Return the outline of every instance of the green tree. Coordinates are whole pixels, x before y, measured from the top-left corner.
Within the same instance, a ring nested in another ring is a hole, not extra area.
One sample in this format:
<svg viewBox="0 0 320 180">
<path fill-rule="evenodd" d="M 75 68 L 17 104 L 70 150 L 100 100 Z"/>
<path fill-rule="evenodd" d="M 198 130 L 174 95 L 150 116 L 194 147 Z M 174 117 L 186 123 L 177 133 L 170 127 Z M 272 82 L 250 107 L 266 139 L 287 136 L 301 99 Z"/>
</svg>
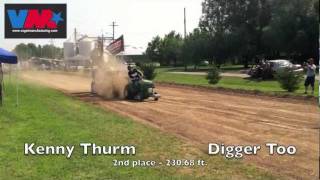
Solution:
<svg viewBox="0 0 320 180">
<path fill-rule="evenodd" d="M 39 45 L 37 46 L 36 57 L 42 57 L 42 49 L 41 45 Z"/>
<path fill-rule="evenodd" d="M 263 42 L 269 51 L 270 54 L 278 55 L 282 53 L 289 55 L 294 59 L 300 63 L 301 63 L 306 59 L 310 57 L 318 58 L 318 48 L 319 18 L 319 0 L 278 0 L 273 2 L 272 14 L 272 19 L 270 25 L 266 30 L 264 34 L 264 38 Z"/>
<path fill-rule="evenodd" d="M 169 34 L 165 35 L 161 44 L 161 51 L 163 59 L 165 60 L 167 65 L 172 64 L 175 66 L 176 66 L 181 54 L 181 48 L 183 44 L 183 40 L 180 34 L 176 33 L 175 31 L 171 31 Z"/>
<path fill-rule="evenodd" d="M 181 58 L 185 66 L 185 70 L 187 70 L 187 66 L 192 64 L 194 66 L 195 70 L 202 60 L 208 60 L 212 65 L 212 57 L 210 49 L 210 43 L 211 39 L 209 35 L 205 32 L 201 31 L 200 29 L 196 28 L 193 32 L 188 35 L 184 40 L 184 42 L 181 48 Z"/>
<path fill-rule="evenodd" d="M 26 44 L 22 43 L 21 43 L 17 45 L 16 46 L 14 49 L 14 51 L 17 55 L 20 60 L 25 60 L 29 58 L 30 57 L 28 53 L 28 48 Z"/>
<path fill-rule="evenodd" d="M 146 54 L 149 58 L 151 60 L 156 62 L 160 62 L 162 59 L 160 49 L 161 51 L 161 44 L 162 38 L 161 40 L 160 36 L 157 36 L 153 38 L 151 42 L 148 43 L 148 46 L 146 50 Z"/>
<path fill-rule="evenodd" d="M 180 57 L 181 53 L 181 49 L 183 42 L 183 40 L 180 34 L 179 34 L 174 31 L 169 32 L 171 33 L 166 34 L 164 38 L 159 38 L 161 37 L 157 36 L 149 43 L 146 51 L 146 55 L 153 61 L 158 61 L 162 64 L 167 65 L 173 64 L 176 66 Z"/>
<path fill-rule="evenodd" d="M 27 46 L 27 50 L 29 57 L 35 57 L 37 54 L 37 46 L 33 43 L 28 43 Z"/>
<path fill-rule="evenodd" d="M 61 59 L 63 56 L 63 49 L 61 48 L 56 47 L 52 45 L 44 45 L 41 50 L 42 54 L 43 57 L 48 58 L 57 59 Z"/>
<path fill-rule="evenodd" d="M 148 80 L 153 80 L 156 76 L 157 75 L 156 70 L 156 66 L 155 66 L 151 63 L 147 64 L 149 63 L 145 64 L 143 64 L 139 66 L 140 68 L 143 72 L 144 78 Z"/>
<path fill-rule="evenodd" d="M 48 58 L 52 58 L 54 54 L 54 50 L 52 46 L 50 45 L 44 45 L 42 48 L 42 57 Z"/>
<path fill-rule="evenodd" d="M 230 1 L 222 0 L 204 0 L 202 4 L 202 14 L 198 27 L 184 39 L 178 34 L 173 31 L 162 38 L 156 37 L 148 44 L 148 48 L 146 52 L 150 59 L 155 60 L 167 65 L 173 62 L 175 65 L 182 60 L 185 67 L 191 64 L 196 68 L 198 63 L 202 60 L 208 60 L 210 64 L 214 63 L 218 67 L 231 59 L 241 61 L 247 69 L 249 63 L 256 63 L 259 59 L 263 58 L 271 59 L 280 58 L 280 55 L 284 55 L 300 63 L 309 57 L 318 58 L 319 8 L 319 0 L 234 0 Z"/>
<path fill-rule="evenodd" d="M 278 71 L 276 75 L 277 81 L 280 83 L 281 87 L 289 92 L 293 92 L 299 89 L 301 81 L 303 80 L 303 76 L 302 73 L 296 72 L 291 68 L 286 68 Z"/>
<path fill-rule="evenodd" d="M 262 36 L 264 28 L 269 24 L 271 11 L 269 1 L 265 0 L 252 0 L 254 1 L 240 0 L 227 1 L 217 0 L 205 0 L 203 3 L 203 14 L 200 23 L 200 27 L 204 30 L 209 32 L 213 37 L 212 49 L 215 49 L 214 55 L 218 65 L 224 62 L 225 58 L 230 58 L 236 56 L 241 57 L 245 57 L 243 62 L 246 67 L 256 54 L 262 51 Z"/>
<path fill-rule="evenodd" d="M 23 44 L 25 43 L 21 43 L 17 45 L 16 46 L 14 49 L 15 52 L 21 60 L 26 60 L 32 57 L 39 57 L 52 58 L 56 58 L 60 59 L 63 58 L 63 49 L 52 45 L 44 45 L 42 48 L 39 44 L 37 47 L 34 43 Z"/>
<path fill-rule="evenodd" d="M 206 79 L 208 80 L 210 84 L 217 84 L 220 80 L 221 78 L 219 69 L 216 67 L 214 66 L 208 71 Z"/>
</svg>

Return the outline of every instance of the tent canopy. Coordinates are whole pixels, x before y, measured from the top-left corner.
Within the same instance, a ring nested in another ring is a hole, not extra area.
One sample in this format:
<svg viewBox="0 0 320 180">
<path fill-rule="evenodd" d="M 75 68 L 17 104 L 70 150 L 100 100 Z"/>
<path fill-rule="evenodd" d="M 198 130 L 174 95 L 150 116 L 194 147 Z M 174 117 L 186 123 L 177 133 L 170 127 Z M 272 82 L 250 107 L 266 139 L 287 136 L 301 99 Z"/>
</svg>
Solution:
<svg viewBox="0 0 320 180">
<path fill-rule="evenodd" d="M 1 48 L 0 49 L 0 63 L 16 64 L 17 64 L 17 56 L 13 53 Z"/>
</svg>

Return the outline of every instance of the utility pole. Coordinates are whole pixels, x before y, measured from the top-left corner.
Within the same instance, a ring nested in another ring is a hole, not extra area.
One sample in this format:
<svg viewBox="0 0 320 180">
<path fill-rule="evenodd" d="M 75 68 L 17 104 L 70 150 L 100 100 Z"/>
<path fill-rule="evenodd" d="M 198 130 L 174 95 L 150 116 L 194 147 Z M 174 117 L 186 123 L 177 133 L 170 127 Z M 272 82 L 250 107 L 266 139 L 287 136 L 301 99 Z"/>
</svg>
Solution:
<svg viewBox="0 0 320 180">
<path fill-rule="evenodd" d="M 120 25 L 116 25 L 116 22 L 114 21 L 113 20 L 112 25 L 109 26 L 112 26 L 113 32 L 112 40 L 114 41 L 115 39 L 115 27 Z"/>
<path fill-rule="evenodd" d="M 3 101 L 2 103 L 3 100 L 2 97 L 2 92 L 3 78 L 2 64 L 0 61 L 0 108 L 3 104 L 2 105 Z"/>
<path fill-rule="evenodd" d="M 54 41 L 52 38 L 50 41 L 51 49 L 51 51 L 52 57 L 50 58 L 55 59 L 55 52 L 54 45 Z"/>
<path fill-rule="evenodd" d="M 77 51 L 79 51 L 78 47 L 77 38 L 77 30 L 75 27 L 74 32 L 74 42 L 75 48 L 74 46 L 75 51 L 75 55 L 76 55 L 80 52 Z"/>
<path fill-rule="evenodd" d="M 74 41 L 76 45 L 77 42 L 77 31 L 75 27 L 74 32 Z"/>
<path fill-rule="evenodd" d="M 103 59 L 104 53 L 104 36 L 102 32 L 101 39 L 101 47 L 100 51 L 102 59 Z"/>
<path fill-rule="evenodd" d="M 184 42 L 186 39 L 187 34 L 186 25 L 186 7 L 184 7 Z M 184 68 L 186 72 L 187 70 L 187 65 L 185 62 L 185 67 Z"/>
<path fill-rule="evenodd" d="M 187 34 L 186 25 L 186 8 L 184 8 L 184 37 L 185 39 Z"/>
</svg>

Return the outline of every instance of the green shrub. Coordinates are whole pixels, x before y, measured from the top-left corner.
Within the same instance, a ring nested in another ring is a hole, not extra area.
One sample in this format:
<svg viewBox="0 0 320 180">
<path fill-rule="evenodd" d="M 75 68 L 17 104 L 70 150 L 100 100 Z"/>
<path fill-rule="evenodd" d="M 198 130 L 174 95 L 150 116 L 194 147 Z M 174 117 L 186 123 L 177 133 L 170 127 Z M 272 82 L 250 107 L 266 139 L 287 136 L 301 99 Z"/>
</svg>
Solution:
<svg viewBox="0 0 320 180">
<path fill-rule="evenodd" d="M 155 69 L 156 71 L 156 66 L 155 66 L 152 64 L 143 64 L 141 65 L 140 66 L 141 70 L 143 71 L 144 77 L 145 79 L 149 80 L 153 80 L 156 76 L 157 75 Z"/>
<path fill-rule="evenodd" d="M 221 78 L 219 69 L 215 67 L 212 67 L 209 71 L 206 78 L 207 78 L 208 81 L 209 79 L 209 83 L 212 84 L 217 84 Z"/>
<path fill-rule="evenodd" d="M 162 65 L 158 62 L 154 62 L 150 63 L 150 64 L 157 68 L 158 67 L 160 67 Z"/>
<path fill-rule="evenodd" d="M 280 83 L 281 87 L 289 92 L 293 92 L 299 89 L 299 86 L 303 79 L 303 74 L 299 72 L 295 72 L 293 69 L 289 68 L 285 68 L 280 70 L 276 73 L 276 78 L 279 83 Z"/>
</svg>

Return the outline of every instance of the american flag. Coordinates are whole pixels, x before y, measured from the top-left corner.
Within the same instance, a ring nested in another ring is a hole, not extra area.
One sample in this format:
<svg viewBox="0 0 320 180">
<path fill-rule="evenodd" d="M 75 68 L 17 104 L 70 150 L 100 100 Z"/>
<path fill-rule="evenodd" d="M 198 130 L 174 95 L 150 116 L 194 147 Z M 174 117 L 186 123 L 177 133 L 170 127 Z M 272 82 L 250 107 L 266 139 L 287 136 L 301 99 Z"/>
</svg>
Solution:
<svg viewBox="0 0 320 180">
<path fill-rule="evenodd" d="M 124 51 L 124 41 L 123 34 L 122 36 L 115 40 L 110 44 L 107 46 L 107 50 L 112 54 L 115 55 L 123 51 Z"/>
</svg>

